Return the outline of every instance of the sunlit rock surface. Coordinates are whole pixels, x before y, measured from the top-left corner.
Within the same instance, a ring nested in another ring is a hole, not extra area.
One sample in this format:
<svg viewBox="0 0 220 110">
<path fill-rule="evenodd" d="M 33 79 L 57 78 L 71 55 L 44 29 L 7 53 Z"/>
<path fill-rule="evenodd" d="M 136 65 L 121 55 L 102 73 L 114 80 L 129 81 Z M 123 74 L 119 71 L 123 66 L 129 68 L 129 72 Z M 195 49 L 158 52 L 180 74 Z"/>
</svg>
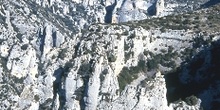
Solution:
<svg viewBox="0 0 220 110">
<path fill-rule="evenodd" d="M 219 36 L 219 26 L 214 24 L 219 23 L 219 14 L 212 16 L 214 12 L 219 12 L 218 5 L 214 7 L 203 9 L 185 14 L 177 15 L 181 12 L 186 12 L 198 9 L 208 1 L 193 2 L 189 1 L 182 3 L 178 1 L 150 0 L 79 0 L 2 0 L 0 3 L 0 89 L 0 109 L 12 109 L 37 110 L 41 109 L 68 110 L 80 109 L 91 110 L 101 109 L 106 110 L 124 109 L 129 110 L 133 109 L 138 110 L 147 109 L 166 110 L 181 109 L 197 110 L 203 107 L 206 109 L 211 109 L 212 103 L 217 103 L 218 89 L 211 86 L 213 83 L 209 85 L 211 89 L 205 88 L 198 92 L 181 97 L 177 95 L 173 98 L 168 95 L 182 89 L 174 85 L 169 86 L 169 81 L 164 77 L 171 72 L 177 72 L 180 77 L 178 84 L 187 84 L 194 81 L 207 81 L 202 79 L 203 74 L 196 74 L 196 77 L 190 74 L 188 66 L 181 66 L 190 62 L 188 60 L 196 58 L 196 54 L 200 55 L 200 51 L 207 49 L 211 51 L 218 44 Z M 206 56 L 205 65 L 201 70 L 198 66 L 198 71 L 203 71 L 210 70 L 205 68 L 213 64 L 209 57 L 215 58 L 218 54 L 212 55 L 210 51 L 210 56 Z M 204 101 L 206 96 L 214 96 L 208 100 Z M 218 66 L 219 62 L 214 62 L 214 67 Z M 182 67 L 182 73 L 176 71 Z M 218 78 L 216 78 L 214 83 L 218 83 Z M 178 98 L 187 98 L 178 101 Z M 196 95 L 189 98 L 189 95 Z M 213 95 L 208 94 L 210 91 Z"/>
</svg>

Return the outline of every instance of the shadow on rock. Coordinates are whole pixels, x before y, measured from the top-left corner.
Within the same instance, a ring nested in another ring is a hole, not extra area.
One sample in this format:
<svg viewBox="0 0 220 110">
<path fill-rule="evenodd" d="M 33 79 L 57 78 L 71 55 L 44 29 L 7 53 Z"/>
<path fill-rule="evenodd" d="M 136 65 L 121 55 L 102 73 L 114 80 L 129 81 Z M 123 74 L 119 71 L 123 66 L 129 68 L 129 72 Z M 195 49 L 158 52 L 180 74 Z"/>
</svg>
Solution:
<svg viewBox="0 0 220 110">
<path fill-rule="evenodd" d="M 63 110 L 64 108 L 64 106 L 66 102 L 66 94 L 65 85 L 65 81 L 67 76 L 65 74 L 65 69 L 61 67 L 59 68 L 56 70 L 55 69 L 54 76 L 56 79 L 53 83 L 53 96 L 54 94 L 53 99 L 52 107 L 53 109 L 55 105 L 55 101 L 57 97 L 57 93 L 59 96 L 59 110 Z"/>
<path fill-rule="evenodd" d="M 116 5 L 117 5 L 117 1 L 115 0 L 115 3 L 106 7 L 105 10 L 106 8 L 105 22 L 106 23 L 112 23 L 112 19 L 113 11 L 114 10 Z"/>
<path fill-rule="evenodd" d="M 156 5 L 157 1 L 153 3 L 147 10 L 148 14 L 151 16 L 156 15 L 156 10 L 157 12 L 156 7 Z"/>
<path fill-rule="evenodd" d="M 178 67 L 175 71 L 168 73 L 165 77 L 167 89 L 167 97 L 168 103 L 172 103 L 180 99 L 185 101 L 187 104 L 187 97 L 193 96 L 194 95 L 199 98 L 201 99 L 201 107 L 206 110 L 219 109 L 220 109 L 220 56 L 220 41 L 216 41 L 211 43 L 211 46 L 208 46 L 204 47 L 202 51 L 195 55 L 193 57 L 189 62 L 183 62 L 180 67 Z"/>
<path fill-rule="evenodd" d="M 204 4 L 200 6 L 203 8 L 207 8 L 216 4 L 220 3 L 220 0 L 211 0 L 207 2 Z"/>
</svg>

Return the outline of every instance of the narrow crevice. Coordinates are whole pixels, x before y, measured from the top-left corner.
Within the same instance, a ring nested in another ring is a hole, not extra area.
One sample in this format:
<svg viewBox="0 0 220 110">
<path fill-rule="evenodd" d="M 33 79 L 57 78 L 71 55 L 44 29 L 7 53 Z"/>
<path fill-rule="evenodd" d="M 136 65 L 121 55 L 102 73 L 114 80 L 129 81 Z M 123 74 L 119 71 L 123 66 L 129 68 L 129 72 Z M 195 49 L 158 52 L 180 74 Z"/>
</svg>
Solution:
<svg viewBox="0 0 220 110">
<path fill-rule="evenodd" d="M 121 7 L 124 5 L 127 0 L 123 0 L 122 5 L 121 3 Z"/>
<path fill-rule="evenodd" d="M 133 108 L 131 110 L 135 109 L 139 103 L 140 101 L 140 94 L 141 96 L 140 92 L 137 92 L 136 97 L 137 97 L 137 101 Z"/>
<path fill-rule="evenodd" d="M 105 6 L 104 0 L 100 0 L 100 4 L 103 6 Z"/>
<path fill-rule="evenodd" d="M 110 5 L 105 8 L 106 12 L 105 19 L 105 23 L 112 23 L 112 19 L 113 11 L 114 10 L 116 5 L 117 5 L 117 1 L 115 0 L 114 4 Z"/>
<path fill-rule="evenodd" d="M 84 84 L 76 93 L 75 91 L 75 95 L 77 95 L 77 100 L 79 100 L 80 104 L 80 106 L 81 110 L 84 110 L 86 106 L 86 101 L 85 103 L 84 97 L 87 97 L 88 85 L 90 84 L 88 84 L 90 76 L 92 72 L 92 64 L 93 60 L 91 60 L 87 63 L 83 63 L 80 67 L 77 74 L 78 74 L 82 77 Z"/>
<path fill-rule="evenodd" d="M 56 31 L 52 33 L 53 45 L 53 47 L 56 47 L 57 37 L 57 32 Z"/>
<path fill-rule="evenodd" d="M 73 58 L 75 58 L 79 55 L 81 55 L 81 52 L 79 51 L 80 49 L 81 42 L 78 42 L 74 47 L 75 52 L 74 53 Z"/>
<path fill-rule="evenodd" d="M 56 70 L 55 70 L 54 74 L 53 74 L 56 79 L 55 80 L 53 83 L 53 97 L 52 108 L 56 107 L 55 106 L 55 101 L 57 97 L 58 94 L 59 98 L 59 110 L 63 110 L 65 106 L 66 100 L 66 93 L 65 84 L 67 75 L 65 73 L 65 69 L 61 67 L 59 68 Z"/>
<path fill-rule="evenodd" d="M 148 14 L 151 16 L 156 15 L 156 10 L 157 12 L 156 8 L 157 0 L 155 0 L 152 4 L 147 10 Z"/>
<path fill-rule="evenodd" d="M 41 32 L 42 30 L 40 29 L 38 33 L 38 36 L 40 40 L 40 47 L 41 55 L 43 55 L 45 42 L 46 32 L 46 26 L 43 30 L 43 33 Z"/>
</svg>

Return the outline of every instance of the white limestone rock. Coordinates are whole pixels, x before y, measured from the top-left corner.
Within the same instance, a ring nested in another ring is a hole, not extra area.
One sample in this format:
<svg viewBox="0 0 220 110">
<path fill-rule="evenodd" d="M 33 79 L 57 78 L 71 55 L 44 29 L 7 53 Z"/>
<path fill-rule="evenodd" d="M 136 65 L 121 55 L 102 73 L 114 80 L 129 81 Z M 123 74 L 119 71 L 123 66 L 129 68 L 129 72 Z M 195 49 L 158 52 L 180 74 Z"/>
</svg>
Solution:
<svg viewBox="0 0 220 110">
<path fill-rule="evenodd" d="M 27 50 L 20 51 L 22 50 L 21 46 L 17 45 L 14 45 L 11 50 L 10 52 L 10 56 L 8 57 L 7 66 L 8 69 L 11 70 L 11 74 L 17 77 L 17 78 L 21 78 L 27 76 L 25 75 L 29 75 L 33 78 L 35 78 L 35 74 L 36 75 L 38 71 L 37 70 L 37 65 L 38 59 L 37 61 L 35 50 L 28 45 L 24 45 L 25 47 L 23 48 Z"/>
<path fill-rule="evenodd" d="M 58 0 L 47 0 L 23 1 L 3 0 L 0 10 L 0 26 L 0 38 L 2 41 L 0 44 L 1 65 L 0 70 L 0 93 L 6 97 L 0 97 L 0 109 L 30 109 L 52 109 L 57 110 L 62 108 L 70 110 L 74 109 L 78 110 L 83 109 L 101 109 L 105 110 L 126 109 L 134 109 L 138 110 L 143 109 L 152 109 L 171 110 L 181 104 L 173 104 L 167 105 L 165 80 L 159 71 L 156 76 L 154 72 L 141 71 L 136 73 L 129 73 L 130 75 L 137 74 L 138 78 L 132 81 L 123 88 L 119 86 L 119 77 L 123 68 L 131 68 L 137 66 L 140 59 L 146 62 L 153 57 L 149 55 L 143 55 L 146 50 L 155 54 L 161 54 L 160 49 L 166 49 L 170 46 L 174 47 L 174 51 L 181 53 L 184 48 L 191 47 L 194 35 L 187 31 L 179 30 L 166 30 L 166 32 L 162 32 L 158 29 L 144 29 L 141 27 L 133 25 L 135 22 L 129 24 L 112 24 L 110 25 L 93 23 L 104 23 L 106 12 L 105 8 L 109 6 L 114 5 L 112 12 L 114 22 L 122 22 L 145 19 L 149 17 L 147 10 L 156 1 L 142 0 L 107 0 L 102 2 L 97 0 L 70 0 L 66 1 Z M 165 12 L 173 12 L 173 8 L 177 6 L 166 5 L 163 0 L 158 0 L 156 4 L 156 17 L 165 15 Z M 184 106 L 177 109 L 199 109 L 200 102 L 194 106 L 190 106 L 182 102 Z M 168 67 L 162 67 L 161 64 L 159 69 L 163 71 L 173 69 Z M 180 58 L 177 62 L 176 58 L 177 67 L 182 61 Z M 141 86 L 141 81 L 146 81 L 145 86 Z M 57 77 L 55 71 L 61 68 Z M 156 77 L 151 80 L 145 78 Z M 215 36 L 214 40 L 220 39 Z"/>
<path fill-rule="evenodd" d="M 164 0 L 157 0 L 156 7 L 156 14 L 157 16 L 161 14 L 164 10 L 165 6 L 164 5 Z"/>
<path fill-rule="evenodd" d="M 133 109 L 137 110 L 144 109 L 158 109 L 169 110 L 168 105 L 167 107 L 166 92 L 166 88 L 165 79 L 164 81 L 163 76 L 160 75 L 160 72 L 158 72 L 155 79 L 151 81 L 147 81 L 146 87 L 142 87 L 135 85 L 131 85 L 127 86 L 120 96 L 114 100 L 110 103 L 106 103 L 102 102 L 100 108 L 98 108 L 103 110 L 105 109 L 109 110 L 120 109 L 129 109 L 129 110 Z"/>
</svg>

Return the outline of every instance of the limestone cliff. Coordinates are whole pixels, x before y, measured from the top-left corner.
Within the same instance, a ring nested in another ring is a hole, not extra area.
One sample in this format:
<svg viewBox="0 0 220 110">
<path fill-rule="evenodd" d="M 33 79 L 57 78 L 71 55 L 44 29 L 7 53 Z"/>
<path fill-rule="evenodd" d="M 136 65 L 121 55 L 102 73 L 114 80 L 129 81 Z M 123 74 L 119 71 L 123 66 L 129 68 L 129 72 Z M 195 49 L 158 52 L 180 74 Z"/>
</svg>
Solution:
<svg viewBox="0 0 220 110">
<path fill-rule="evenodd" d="M 195 84 L 200 81 L 203 82 L 208 81 L 211 76 L 201 77 L 205 74 L 199 74 L 199 71 L 208 71 L 207 67 L 218 66 L 218 62 L 213 62 L 209 56 L 215 58 L 219 54 L 212 54 L 212 48 L 218 48 L 219 32 L 219 26 L 215 24 L 219 22 L 219 14 L 213 15 L 219 11 L 218 5 L 213 7 L 184 14 L 164 16 L 164 12 L 170 12 L 175 13 L 175 11 L 166 10 L 166 4 L 163 0 L 153 1 L 139 0 L 135 1 L 129 0 L 103 0 L 99 1 L 95 0 L 68 0 L 64 1 L 58 0 L 4 0 L 0 2 L 0 89 L 0 109 L 18 109 L 39 110 L 43 109 L 66 110 L 78 110 L 83 109 L 88 110 L 103 109 L 107 110 L 124 109 L 129 110 L 133 109 L 137 110 L 148 109 L 164 110 L 183 109 L 193 109 L 198 110 L 203 106 L 208 109 L 211 109 L 210 105 L 218 103 L 217 99 L 218 93 L 212 92 L 219 89 L 206 89 L 202 88 L 197 91 L 190 92 L 185 96 L 179 96 L 183 87 L 185 90 L 185 84 Z M 203 66 L 197 66 L 196 75 L 191 74 L 191 69 L 190 62 L 197 61 L 196 53 L 200 57 L 205 59 Z M 145 11 L 156 2 L 157 13 L 155 17 L 161 14 L 160 18 L 153 18 L 141 20 L 150 16 Z M 206 101 L 209 105 L 204 105 L 204 99 L 207 94 L 200 91 L 210 92 L 214 94 L 212 99 Z M 111 22 L 112 16 L 117 15 L 117 21 L 124 23 L 107 24 L 104 22 Z M 204 49 L 208 49 L 211 54 L 203 55 L 198 54 Z M 180 86 L 170 83 L 175 78 Z M 176 73 L 170 80 L 168 76 Z M 216 78 L 214 82 L 218 84 L 218 78 Z M 212 87 L 212 83 L 204 87 Z M 179 98 L 186 98 L 181 100 L 177 101 Z M 179 72 L 181 67 L 183 72 Z M 176 94 L 172 98 L 172 93 Z M 187 95 L 196 95 L 190 97 Z M 147 9 L 143 8 L 145 5 Z"/>
</svg>

